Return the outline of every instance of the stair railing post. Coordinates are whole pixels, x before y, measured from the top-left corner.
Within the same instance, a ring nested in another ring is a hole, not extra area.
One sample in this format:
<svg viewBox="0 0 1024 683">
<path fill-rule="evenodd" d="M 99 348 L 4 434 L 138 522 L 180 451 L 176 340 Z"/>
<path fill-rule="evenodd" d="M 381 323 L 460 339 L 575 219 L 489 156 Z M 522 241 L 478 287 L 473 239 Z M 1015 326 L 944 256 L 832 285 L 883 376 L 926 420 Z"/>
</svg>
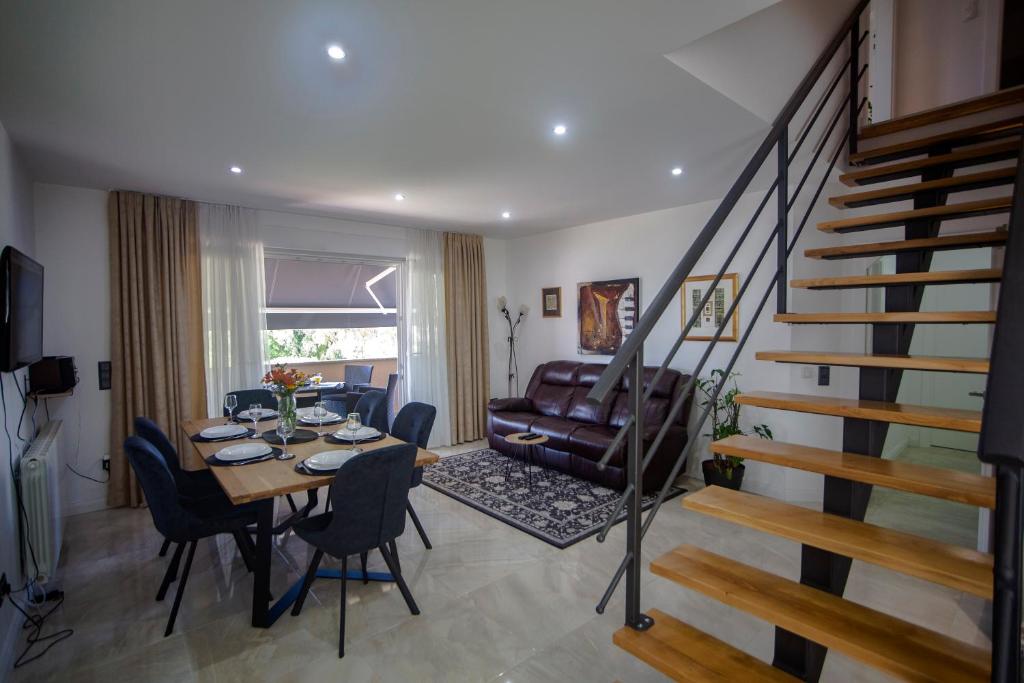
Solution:
<svg viewBox="0 0 1024 683">
<path fill-rule="evenodd" d="M 788 148 L 788 126 L 782 128 L 777 144 L 777 210 L 778 220 L 777 243 L 777 276 L 776 288 L 777 296 L 777 313 L 782 314 L 787 313 L 788 249 L 788 203 L 789 199 L 788 184 L 789 159 Z"/>
<path fill-rule="evenodd" d="M 627 370 L 629 412 L 634 419 L 628 435 L 627 466 L 627 486 L 632 492 L 627 501 L 626 511 L 627 555 L 629 559 L 626 571 L 626 625 L 638 630 L 648 630 L 654 621 L 640 610 L 640 590 L 642 574 L 642 555 L 641 551 L 642 533 L 642 461 L 644 453 L 643 434 L 643 398 L 644 388 L 643 345 L 640 345 Z"/>
<path fill-rule="evenodd" d="M 858 149 L 858 126 L 859 90 L 858 86 L 860 66 L 859 62 L 860 28 L 860 15 L 858 14 L 851 25 L 849 38 L 851 54 L 849 62 L 849 80 L 850 88 L 848 106 L 849 114 L 848 147 L 849 154 L 855 154 Z"/>
<path fill-rule="evenodd" d="M 992 681 L 1019 681 L 1021 673 L 1021 574 L 1022 552 L 1021 471 L 1018 466 L 1001 464 L 996 467 L 997 503 L 994 516 L 994 582 L 992 660 Z"/>
</svg>

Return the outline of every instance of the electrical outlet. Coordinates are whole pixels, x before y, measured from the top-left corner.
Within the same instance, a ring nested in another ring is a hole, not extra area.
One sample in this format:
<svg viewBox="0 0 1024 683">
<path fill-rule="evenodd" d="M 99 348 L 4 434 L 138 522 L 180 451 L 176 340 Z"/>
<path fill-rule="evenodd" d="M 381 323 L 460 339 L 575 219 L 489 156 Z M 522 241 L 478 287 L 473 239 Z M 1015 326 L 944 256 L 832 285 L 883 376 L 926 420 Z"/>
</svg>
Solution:
<svg viewBox="0 0 1024 683">
<path fill-rule="evenodd" d="M 818 366 L 818 386 L 828 386 L 830 383 L 830 366 Z"/>
<path fill-rule="evenodd" d="M 102 459 L 102 469 L 106 472 L 110 472 L 110 456 L 105 454 Z"/>
</svg>

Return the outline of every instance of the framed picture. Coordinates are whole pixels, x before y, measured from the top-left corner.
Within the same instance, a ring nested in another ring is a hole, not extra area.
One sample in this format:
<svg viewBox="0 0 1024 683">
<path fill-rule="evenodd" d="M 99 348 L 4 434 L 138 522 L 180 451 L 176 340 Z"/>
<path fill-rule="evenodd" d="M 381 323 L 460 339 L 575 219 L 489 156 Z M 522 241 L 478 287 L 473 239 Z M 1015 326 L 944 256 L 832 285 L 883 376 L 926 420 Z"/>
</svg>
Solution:
<svg viewBox="0 0 1024 683">
<path fill-rule="evenodd" d="M 637 325 L 639 310 L 639 278 L 623 279 L 578 283 L 578 353 L 586 355 L 613 355 Z"/>
<path fill-rule="evenodd" d="M 562 304 L 561 287 L 551 287 L 547 288 L 542 288 L 542 317 L 554 317 L 558 318 L 562 316 Z"/>
<path fill-rule="evenodd" d="M 726 312 L 735 300 L 738 289 L 738 274 L 731 273 L 723 275 L 697 317 L 692 328 L 684 339 L 710 341 L 725 317 Z M 692 276 L 684 281 L 681 291 L 681 326 L 685 326 L 708 292 L 708 288 L 716 276 Z M 739 333 L 738 307 L 733 312 L 730 322 L 723 329 L 720 341 L 737 341 Z"/>
</svg>

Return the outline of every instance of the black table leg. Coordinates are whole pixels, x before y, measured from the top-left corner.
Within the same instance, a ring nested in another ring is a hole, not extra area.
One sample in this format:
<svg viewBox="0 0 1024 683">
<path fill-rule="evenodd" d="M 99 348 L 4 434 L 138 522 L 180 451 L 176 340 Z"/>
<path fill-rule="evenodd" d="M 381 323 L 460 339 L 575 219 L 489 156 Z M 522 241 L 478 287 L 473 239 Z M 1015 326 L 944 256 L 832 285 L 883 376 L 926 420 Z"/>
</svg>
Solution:
<svg viewBox="0 0 1024 683">
<path fill-rule="evenodd" d="M 259 509 L 257 515 L 257 537 L 256 544 L 252 612 L 252 626 L 260 628 L 268 628 L 271 624 L 269 613 L 271 564 L 274 500 L 270 498 L 259 502 Z"/>
</svg>

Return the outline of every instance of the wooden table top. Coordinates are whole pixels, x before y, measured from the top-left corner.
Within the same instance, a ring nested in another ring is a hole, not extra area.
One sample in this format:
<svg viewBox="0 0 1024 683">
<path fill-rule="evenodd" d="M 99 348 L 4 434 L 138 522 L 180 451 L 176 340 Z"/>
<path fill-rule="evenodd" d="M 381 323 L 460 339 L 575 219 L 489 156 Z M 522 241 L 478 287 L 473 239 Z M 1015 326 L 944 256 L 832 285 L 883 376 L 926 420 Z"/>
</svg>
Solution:
<svg viewBox="0 0 1024 683">
<path fill-rule="evenodd" d="M 349 446 L 332 445 L 320 439 L 300 444 L 289 444 L 288 451 L 294 453 L 297 457 L 284 461 L 272 460 L 241 466 L 208 467 L 204 460 L 229 444 L 245 441 L 213 442 L 199 443 L 190 441 L 190 437 L 208 427 L 225 424 L 225 418 L 217 418 L 181 421 L 180 428 L 192 447 L 183 449 L 182 465 L 185 470 L 210 469 L 233 504 L 239 504 L 327 486 L 333 482 L 334 474 L 319 476 L 302 475 L 293 470 L 296 463 L 321 451 L 345 449 Z M 383 440 L 358 445 L 365 452 L 405 442 L 387 435 Z M 416 467 L 434 464 L 440 457 L 430 451 L 420 448 L 417 453 Z M 276 421 L 265 421 L 258 424 L 262 432 L 276 428 Z"/>
<path fill-rule="evenodd" d="M 539 435 L 535 438 L 527 440 L 523 438 L 531 434 L 531 432 L 521 432 L 507 435 L 504 438 L 508 443 L 518 445 L 540 445 L 546 443 L 549 439 L 549 437 L 545 435 Z"/>
</svg>

